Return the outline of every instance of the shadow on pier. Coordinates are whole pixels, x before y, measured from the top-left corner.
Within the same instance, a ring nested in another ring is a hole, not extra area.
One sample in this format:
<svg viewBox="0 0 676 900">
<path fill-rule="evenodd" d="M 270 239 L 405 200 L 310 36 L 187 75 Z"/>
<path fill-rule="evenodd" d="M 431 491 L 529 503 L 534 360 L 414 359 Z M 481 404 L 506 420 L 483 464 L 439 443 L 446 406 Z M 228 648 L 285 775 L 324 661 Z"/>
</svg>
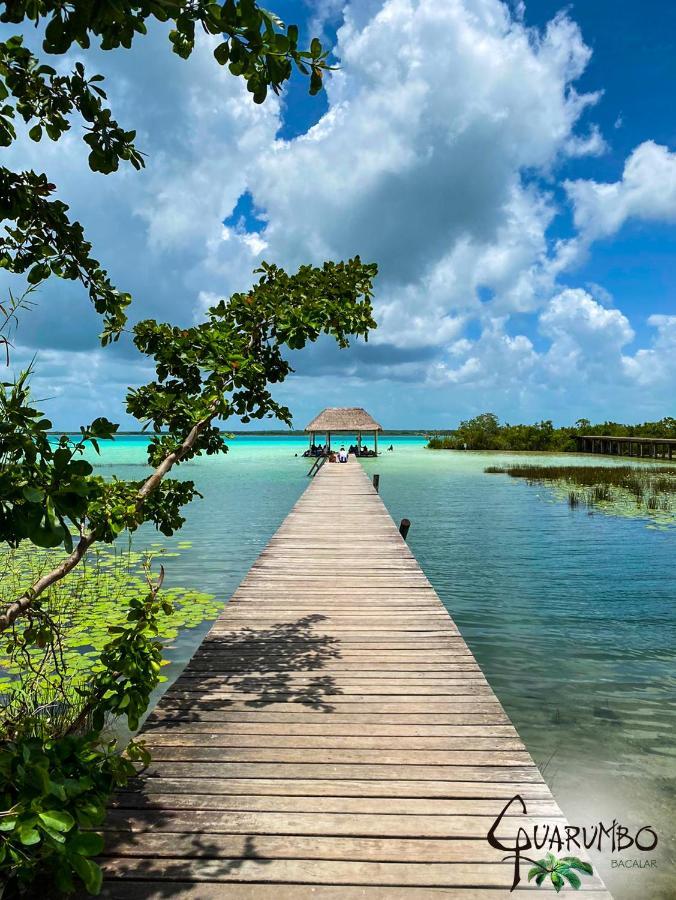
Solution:
<svg viewBox="0 0 676 900">
<path fill-rule="evenodd" d="M 161 710 L 151 714 L 144 727 L 144 733 L 152 732 L 154 728 L 186 727 L 184 723 L 199 720 L 198 710 L 224 710 L 235 704 L 260 709 L 275 703 L 292 703 L 323 712 L 334 711 L 329 698 L 340 693 L 334 677 L 324 674 L 309 675 L 303 679 L 303 673 L 317 673 L 330 662 L 340 657 L 337 639 L 322 633 L 317 627 L 326 618 L 318 613 L 263 629 L 245 627 L 222 634 L 213 631 L 202 644 L 186 669 L 164 696 Z M 214 699 L 214 692 L 221 688 L 231 694 L 231 698 Z"/>
</svg>

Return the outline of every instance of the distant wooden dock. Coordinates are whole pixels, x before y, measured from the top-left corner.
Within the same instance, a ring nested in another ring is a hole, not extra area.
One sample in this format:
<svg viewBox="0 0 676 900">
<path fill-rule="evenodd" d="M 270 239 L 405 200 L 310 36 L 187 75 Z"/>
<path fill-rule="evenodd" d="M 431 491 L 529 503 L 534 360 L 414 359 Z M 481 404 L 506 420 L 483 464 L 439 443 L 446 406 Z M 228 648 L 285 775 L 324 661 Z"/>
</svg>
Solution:
<svg viewBox="0 0 676 900">
<path fill-rule="evenodd" d="M 436 900 L 440 897 L 477 900 L 535 896 L 527 886 L 527 863 L 522 870 L 524 888 L 508 894 L 514 868 L 485 839 L 491 824 L 510 797 L 521 794 L 532 820 L 565 824 L 559 808 L 478 665 L 358 462 L 352 458 L 347 465 L 326 465 L 314 479 L 253 566 L 181 676 L 165 695 L 143 729 L 154 763 L 132 789 L 118 795 L 106 824 L 105 897 L 123 900 L 170 897 L 197 900 Z M 583 900 L 611 900 L 599 878 L 583 877 Z M 502 836 L 529 820 L 514 815 Z"/>
<path fill-rule="evenodd" d="M 662 459 L 672 460 L 676 439 L 640 437 L 621 437 L 606 435 L 575 435 L 578 452 L 597 454 Z"/>
</svg>

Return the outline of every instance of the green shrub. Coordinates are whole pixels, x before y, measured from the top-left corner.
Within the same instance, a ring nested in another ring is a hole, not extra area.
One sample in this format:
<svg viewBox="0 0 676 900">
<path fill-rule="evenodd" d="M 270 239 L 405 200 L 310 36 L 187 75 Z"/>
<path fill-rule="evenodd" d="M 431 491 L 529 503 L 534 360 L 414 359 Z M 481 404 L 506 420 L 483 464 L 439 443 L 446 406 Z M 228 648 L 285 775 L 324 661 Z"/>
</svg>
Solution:
<svg viewBox="0 0 676 900">
<path fill-rule="evenodd" d="M 39 878 L 45 879 L 63 893 L 70 893 L 80 881 L 90 893 L 98 894 L 101 884 L 101 869 L 91 858 L 101 852 L 104 839 L 93 829 L 104 821 L 107 799 L 113 790 L 124 785 L 135 772 L 133 760 L 144 760 L 144 750 L 138 745 L 132 745 L 126 757 L 117 752 L 113 742 L 101 744 L 99 732 L 90 732 L 84 735 L 61 735 L 52 739 L 29 736 L 32 726 L 42 732 L 44 723 L 35 723 L 30 718 L 24 721 L 20 736 L 4 742 L 0 751 L 0 799 L 3 811 L 0 821 L 0 870 L 6 882 L 6 897 L 20 894 Z"/>
</svg>

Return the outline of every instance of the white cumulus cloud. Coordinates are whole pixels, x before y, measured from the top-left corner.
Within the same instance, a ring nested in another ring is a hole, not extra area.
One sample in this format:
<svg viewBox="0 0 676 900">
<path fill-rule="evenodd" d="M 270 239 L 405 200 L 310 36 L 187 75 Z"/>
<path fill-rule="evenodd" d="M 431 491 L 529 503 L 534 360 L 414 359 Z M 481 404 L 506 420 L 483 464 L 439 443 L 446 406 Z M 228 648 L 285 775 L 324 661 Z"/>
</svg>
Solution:
<svg viewBox="0 0 676 900">
<path fill-rule="evenodd" d="M 650 140 L 638 145 L 626 160 L 621 180 L 607 184 L 583 179 L 564 182 L 564 186 L 573 206 L 575 223 L 583 238 L 588 241 L 614 234 L 630 219 L 676 223 L 676 154 Z"/>
</svg>

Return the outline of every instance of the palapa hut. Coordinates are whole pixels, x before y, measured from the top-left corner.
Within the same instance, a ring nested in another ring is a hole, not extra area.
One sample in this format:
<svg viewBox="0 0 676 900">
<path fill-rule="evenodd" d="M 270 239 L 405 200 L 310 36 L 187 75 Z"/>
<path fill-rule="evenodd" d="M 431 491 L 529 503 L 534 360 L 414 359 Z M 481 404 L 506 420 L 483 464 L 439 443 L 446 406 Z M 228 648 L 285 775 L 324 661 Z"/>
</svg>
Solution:
<svg viewBox="0 0 676 900">
<path fill-rule="evenodd" d="M 330 450 L 332 434 L 348 434 L 357 436 L 357 445 L 361 449 L 362 433 L 372 433 L 374 438 L 374 448 L 376 455 L 378 451 L 378 432 L 383 430 L 380 424 L 375 421 L 363 408 L 326 408 L 307 425 L 305 431 L 310 433 L 310 448 L 315 442 L 315 434 L 320 433 L 326 434 L 326 442 Z"/>
</svg>

